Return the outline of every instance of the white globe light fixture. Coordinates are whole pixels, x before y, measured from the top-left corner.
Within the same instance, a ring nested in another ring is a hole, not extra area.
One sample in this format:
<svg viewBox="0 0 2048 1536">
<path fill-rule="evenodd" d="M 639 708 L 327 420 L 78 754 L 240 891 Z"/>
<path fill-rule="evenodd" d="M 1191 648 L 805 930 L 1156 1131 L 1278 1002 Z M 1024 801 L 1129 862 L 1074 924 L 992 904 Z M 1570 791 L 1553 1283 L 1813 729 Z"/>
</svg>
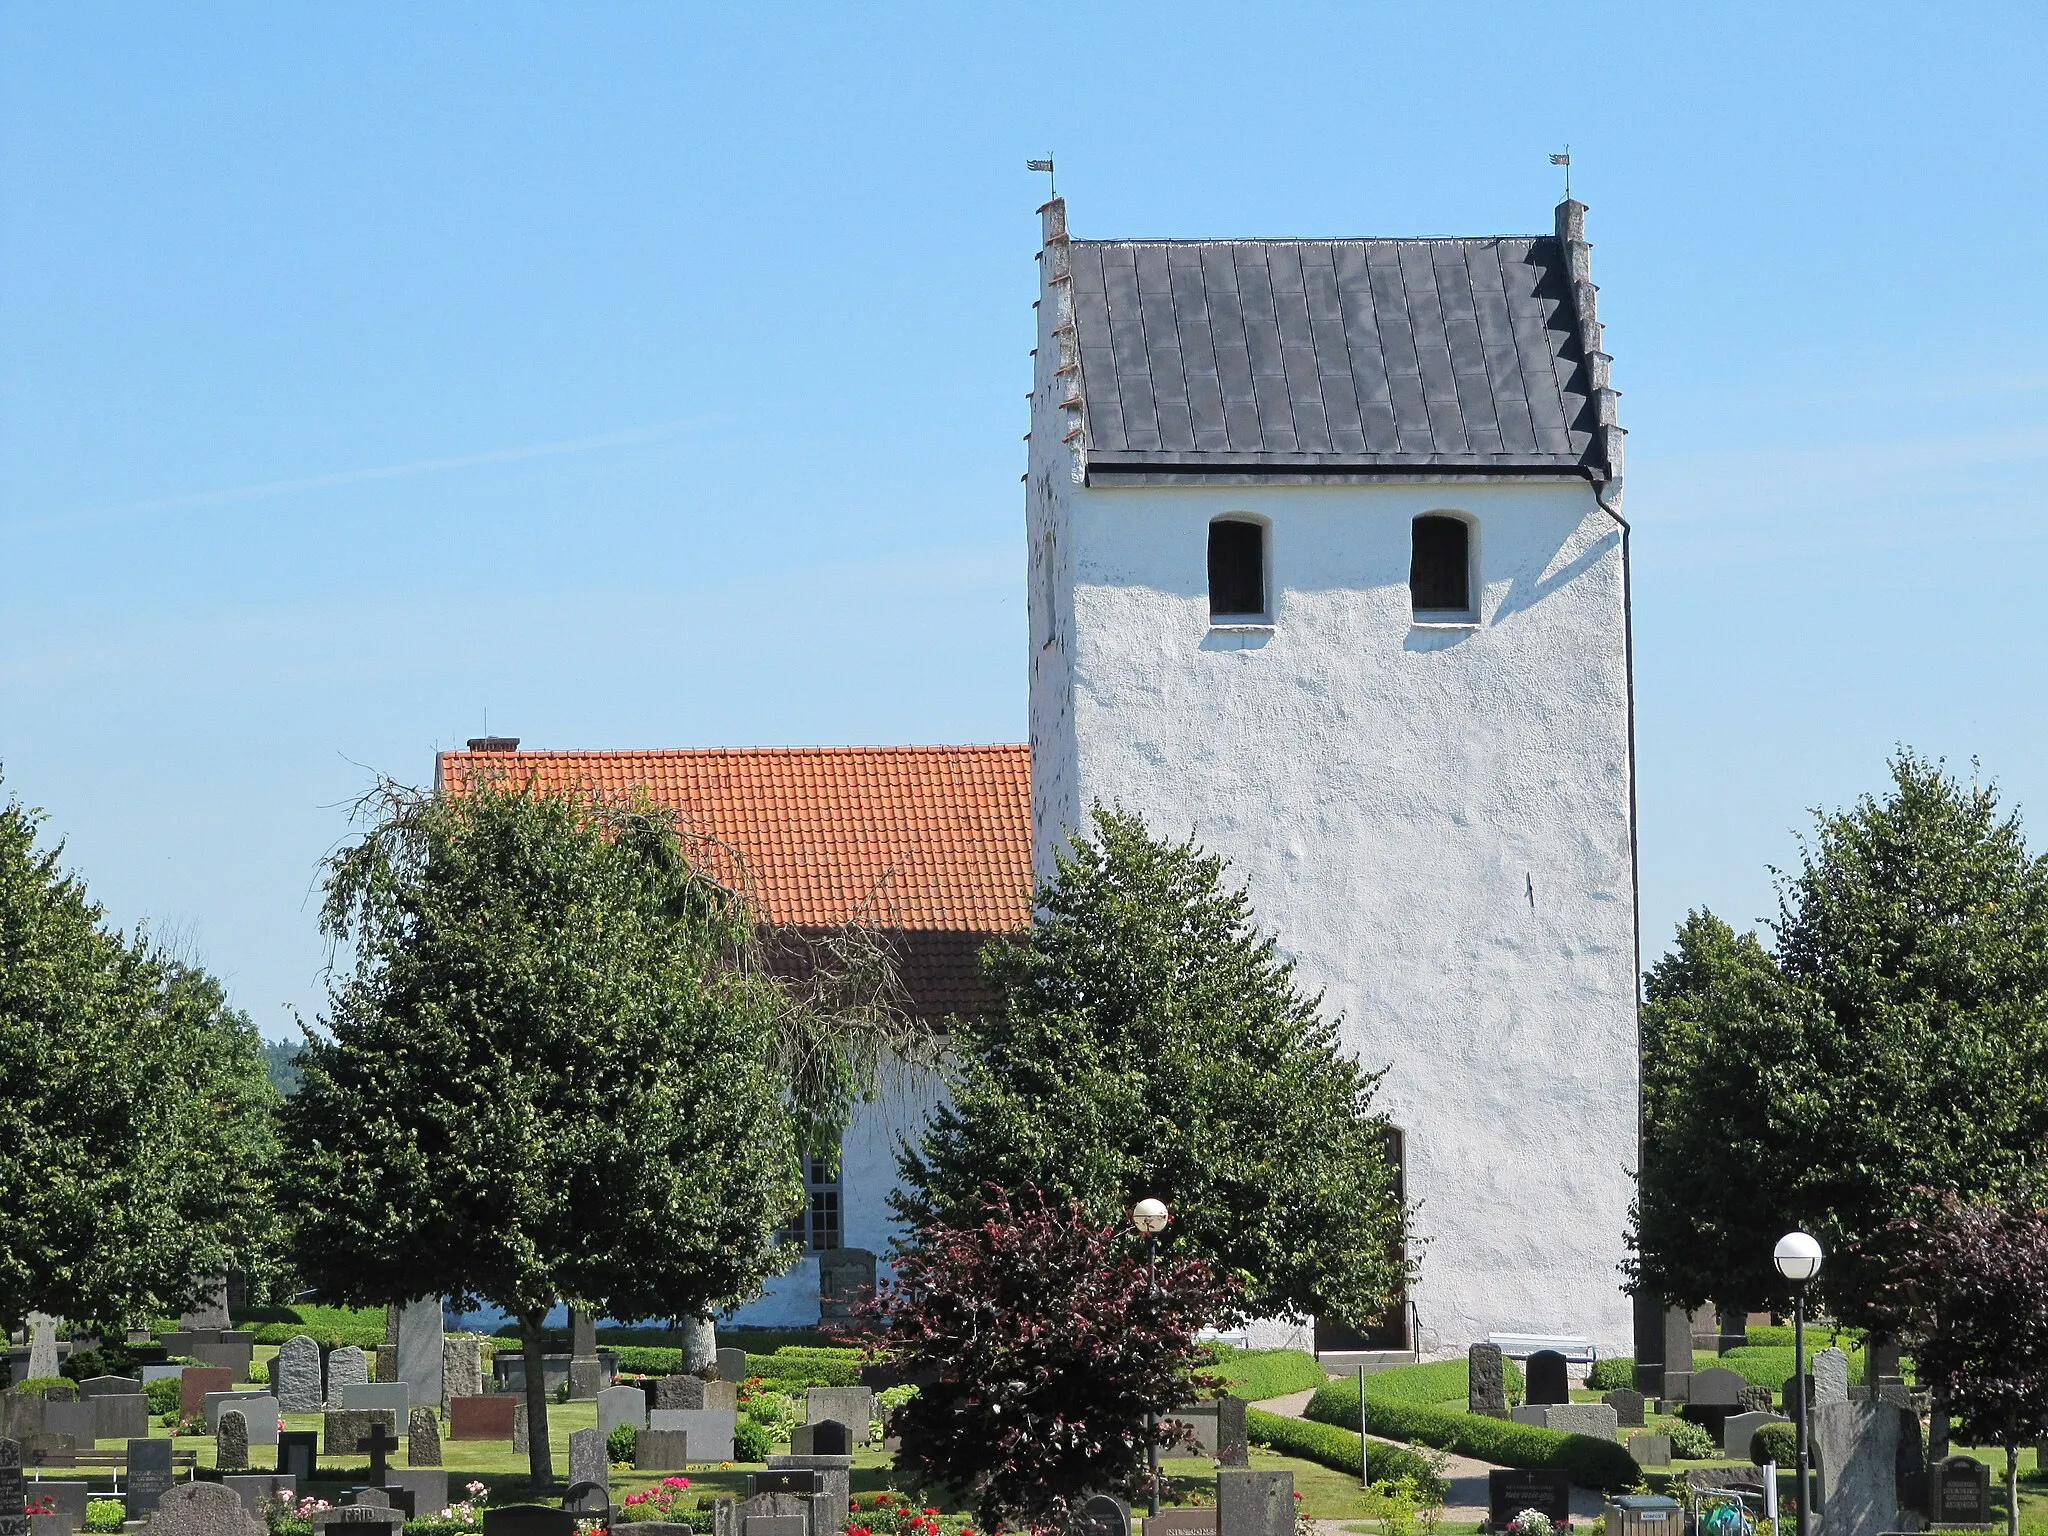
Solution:
<svg viewBox="0 0 2048 1536">
<path fill-rule="evenodd" d="M 1136 1203 L 1131 1212 L 1131 1219 L 1136 1229 L 1149 1235 L 1162 1231 L 1170 1222 L 1170 1213 L 1166 1205 L 1157 1199 L 1147 1198 Z"/>
<path fill-rule="evenodd" d="M 1803 1284 L 1813 1279 L 1820 1269 L 1824 1255 L 1821 1245 L 1814 1237 L 1802 1231 L 1794 1231 L 1780 1239 L 1774 1250 L 1774 1262 L 1780 1273 L 1787 1279 Z"/>
<path fill-rule="evenodd" d="M 1820 1242 L 1805 1231 L 1794 1231 L 1781 1238 L 1774 1248 L 1773 1261 L 1780 1274 L 1795 1284 L 1795 1379 L 1797 1383 L 1797 1408 L 1795 1424 L 1797 1464 L 1797 1536 L 1809 1536 L 1809 1508 L 1811 1492 L 1806 1361 L 1804 1346 L 1804 1302 L 1807 1286 L 1820 1270 L 1824 1254 Z"/>
</svg>

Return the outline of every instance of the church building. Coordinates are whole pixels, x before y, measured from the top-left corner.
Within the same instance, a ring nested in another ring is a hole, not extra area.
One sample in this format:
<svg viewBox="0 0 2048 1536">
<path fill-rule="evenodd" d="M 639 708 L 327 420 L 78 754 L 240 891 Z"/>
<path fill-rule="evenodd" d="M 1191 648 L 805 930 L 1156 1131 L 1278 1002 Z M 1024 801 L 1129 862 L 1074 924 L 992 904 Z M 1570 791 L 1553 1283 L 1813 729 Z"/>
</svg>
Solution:
<svg viewBox="0 0 2048 1536">
<path fill-rule="evenodd" d="M 1638 1146 L 1638 962 L 1628 527 L 1621 514 L 1621 445 L 1578 202 L 1559 206 L 1552 234 L 1453 239 L 1080 240 L 1057 199 L 1044 207 L 1026 497 L 1029 745 L 1021 747 L 527 754 L 493 741 L 440 760 L 444 784 L 489 764 L 539 769 L 550 781 L 645 787 L 742 851 L 768 922 L 801 927 L 865 915 L 895 943 L 916 1005 L 935 1018 L 987 1006 L 968 960 L 984 937 L 1028 921 L 1031 879 L 1093 803 L 1118 804 L 1221 855 L 1354 1054 L 1377 1070 L 1414 1219 L 1419 1277 L 1402 1307 L 1363 1328 L 1318 1320 L 1319 1347 L 1445 1355 L 1496 1332 L 1585 1335 L 1605 1354 L 1630 1349 L 1631 1311 L 1620 1272 Z M 938 1085 L 899 1082 L 849 1130 L 840 1168 L 814 1171 L 809 1259 L 738 1320 L 807 1321 L 841 1248 L 886 1252 L 894 1136 L 914 1132 Z"/>
</svg>

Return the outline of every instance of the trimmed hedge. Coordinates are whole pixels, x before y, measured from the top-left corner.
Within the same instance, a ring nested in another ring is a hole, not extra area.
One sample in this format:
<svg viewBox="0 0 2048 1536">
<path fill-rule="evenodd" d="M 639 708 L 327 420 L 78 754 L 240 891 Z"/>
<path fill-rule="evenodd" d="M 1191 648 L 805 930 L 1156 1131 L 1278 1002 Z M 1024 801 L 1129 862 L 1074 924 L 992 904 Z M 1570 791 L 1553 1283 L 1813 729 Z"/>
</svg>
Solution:
<svg viewBox="0 0 2048 1536">
<path fill-rule="evenodd" d="M 811 1386 L 851 1386 L 859 1384 L 860 1352 L 850 1349 L 786 1348 L 770 1355 L 748 1355 L 749 1374 L 761 1377 L 769 1390 L 798 1391 Z M 632 1374 L 665 1375 L 681 1370 L 682 1352 L 679 1347 L 617 1346 L 619 1371 Z"/>
<path fill-rule="evenodd" d="M 1454 1359 L 1392 1368 L 1366 1374 L 1368 1400 L 1394 1401 L 1441 1407 L 1452 1402 L 1462 1406 L 1469 1398 L 1469 1361 Z M 1523 1375 L 1514 1361 L 1503 1361 L 1506 1386 L 1511 1400 L 1519 1399 L 1524 1387 Z M 1355 1376 L 1338 1379 L 1351 1381 L 1355 1400 Z"/>
<path fill-rule="evenodd" d="M 1255 1402 L 1301 1391 L 1321 1388 L 1329 1379 L 1328 1373 L 1308 1352 L 1292 1349 L 1242 1350 L 1225 1345 L 1219 1347 L 1214 1373 L 1224 1379 L 1229 1395 Z"/>
<path fill-rule="evenodd" d="M 1579 1485 L 1609 1491 L 1637 1486 L 1641 1471 L 1622 1445 L 1615 1442 L 1442 1409 L 1374 1392 L 1369 1375 L 1364 1424 L 1372 1434 L 1430 1446 L 1509 1467 L 1566 1470 Z M 1337 1380 L 1318 1392 L 1305 1411 L 1307 1418 L 1342 1428 L 1359 1422 L 1357 1381 Z"/>
<path fill-rule="evenodd" d="M 1360 1471 L 1361 1435 L 1335 1426 L 1295 1419 L 1248 1407 L 1246 1414 L 1247 1437 L 1251 1442 L 1268 1446 L 1273 1450 L 1355 1476 Z M 1419 1454 L 1402 1446 L 1376 1444 L 1372 1447 L 1370 1470 L 1373 1480 L 1408 1478 L 1418 1490 L 1434 1490 L 1436 1498 L 1447 1496 L 1448 1488 Z"/>
<path fill-rule="evenodd" d="M 293 1307 L 259 1309 L 249 1320 L 261 1319 L 254 1330 L 254 1343 L 280 1345 L 298 1334 L 305 1334 L 324 1346 L 337 1347 L 350 1344 L 370 1351 L 383 1344 L 385 1333 L 385 1311 L 380 1307 L 350 1308 L 304 1304 Z"/>
</svg>

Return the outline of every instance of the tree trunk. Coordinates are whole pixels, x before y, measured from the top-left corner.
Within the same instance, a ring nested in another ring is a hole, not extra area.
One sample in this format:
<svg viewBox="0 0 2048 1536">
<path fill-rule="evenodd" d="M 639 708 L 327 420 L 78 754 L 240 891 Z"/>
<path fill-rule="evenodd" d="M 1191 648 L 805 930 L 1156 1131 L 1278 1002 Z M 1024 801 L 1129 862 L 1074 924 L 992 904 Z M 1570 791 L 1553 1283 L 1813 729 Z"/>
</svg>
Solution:
<svg viewBox="0 0 2048 1536">
<path fill-rule="evenodd" d="M 2019 1526 L 2019 1499 L 2017 1481 L 2017 1462 L 2018 1442 L 2009 1429 L 2006 1445 L 2006 1482 L 2008 1529 L 2009 1536 L 2018 1536 Z"/>
<path fill-rule="evenodd" d="M 537 1491 L 553 1483 L 547 1413 L 547 1396 L 545 1387 L 542 1327 L 545 1311 L 531 1311 L 521 1316 L 520 1322 L 528 1433 L 529 1475 Z"/>
<path fill-rule="evenodd" d="M 715 1366 L 717 1345 L 713 1320 L 707 1316 L 684 1320 L 681 1371 L 686 1374 L 700 1374 Z"/>
</svg>

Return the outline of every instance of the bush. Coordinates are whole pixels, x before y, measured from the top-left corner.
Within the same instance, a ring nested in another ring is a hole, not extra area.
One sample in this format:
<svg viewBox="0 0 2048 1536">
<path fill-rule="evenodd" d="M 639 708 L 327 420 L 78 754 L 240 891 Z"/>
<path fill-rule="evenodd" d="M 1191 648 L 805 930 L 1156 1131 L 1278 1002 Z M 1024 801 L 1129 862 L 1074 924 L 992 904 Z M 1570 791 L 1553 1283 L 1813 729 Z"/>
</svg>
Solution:
<svg viewBox="0 0 2048 1536">
<path fill-rule="evenodd" d="M 1226 1345 L 1218 1347 L 1218 1359 L 1211 1371 L 1225 1382 L 1228 1395 L 1256 1402 L 1305 1390 L 1320 1388 L 1330 1376 L 1312 1355 L 1295 1349 L 1241 1350 Z"/>
<path fill-rule="evenodd" d="M 1380 1394 L 1373 1389 L 1378 1377 L 1367 1376 L 1366 1425 L 1372 1434 L 1435 1447 L 1508 1467 L 1565 1470 L 1581 1486 L 1609 1491 L 1637 1486 L 1641 1473 L 1625 1449 L 1615 1442 L 1466 1413 L 1454 1412 Z M 1320 1389 L 1305 1411 L 1307 1418 L 1342 1428 L 1359 1423 L 1357 1380 L 1339 1379 Z M 1380 1375 L 1394 1376 L 1431 1367 L 1403 1367 Z M 1464 1362 L 1446 1362 L 1462 1369 Z"/>
<path fill-rule="evenodd" d="M 1634 1388 L 1634 1361 L 1632 1357 L 1617 1357 L 1597 1360 L 1588 1374 L 1587 1386 L 1592 1390 L 1605 1392 Z"/>
<path fill-rule="evenodd" d="M 1359 1474 L 1361 1438 L 1357 1433 L 1334 1426 L 1285 1417 L 1250 1407 L 1246 1413 L 1247 1439 L 1283 1454 L 1296 1457 L 1351 1475 Z M 1370 1471 L 1374 1480 L 1407 1478 L 1420 1491 L 1434 1490 L 1437 1499 L 1445 1497 L 1449 1489 L 1425 1458 L 1403 1446 L 1373 1445 Z"/>
<path fill-rule="evenodd" d="M 182 1385 L 178 1377 L 164 1377 L 147 1383 L 144 1388 L 150 1414 L 160 1416 L 180 1412 Z"/>
<path fill-rule="evenodd" d="M 372 1351 L 384 1342 L 385 1314 L 382 1307 L 351 1308 L 305 1304 L 289 1308 L 265 1308 L 261 1314 L 267 1319 L 254 1329 L 255 1343 L 278 1345 L 301 1333 L 328 1347 L 351 1345 Z"/>
<path fill-rule="evenodd" d="M 117 1533 L 122 1532 L 126 1513 L 126 1503 L 117 1499 L 91 1499 L 87 1501 L 85 1531 L 91 1533 Z"/>
<path fill-rule="evenodd" d="M 1796 1433 L 1793 1424 L 1774 1424 L 1762 1425 L 1753 1435 L 1751 1445 L 1751 1459 L 1756 1465 L 1763 1466 L 1774 1462 L 1782 1466 L 1791 1465 L 1796 1461 L 1797 1450 Z"/>
<path fill-rule="evenodd" d="M 607 1454 L 609 1462 L 630 1464 L 635 1460 L 637 1448 L 637 1430 L 632 1424 L 619 1424 L 607 1435 Z"/>
<path fill-rule="evenodd" d="M 17 1384 L 13 1390 L 39 1396 L 45 1395 L 51 1387 L 72 1387 L 76 1383 L 62 1376 L 29 1378 Z"/>
<path fill-rule="evenodd" d="M 1712 1433 L 1702 1426 L 1685 1419 L 1676 1419 L 1669 1425 L 1673 1456 L 1678 1459 L 1699 1460 L 1714 1459 L 1719 1453 L 1719 1448 Z"/>
<path fill-rule="evenodd" d="M 772 1431 L 764 1424 L 752 1417 L 742 1417 L 735 1422 L 733 1441 L 735 1460 L 745 1462 L 763 1462 L 774 1450 L 777 1441 Z"/>
</svg>

